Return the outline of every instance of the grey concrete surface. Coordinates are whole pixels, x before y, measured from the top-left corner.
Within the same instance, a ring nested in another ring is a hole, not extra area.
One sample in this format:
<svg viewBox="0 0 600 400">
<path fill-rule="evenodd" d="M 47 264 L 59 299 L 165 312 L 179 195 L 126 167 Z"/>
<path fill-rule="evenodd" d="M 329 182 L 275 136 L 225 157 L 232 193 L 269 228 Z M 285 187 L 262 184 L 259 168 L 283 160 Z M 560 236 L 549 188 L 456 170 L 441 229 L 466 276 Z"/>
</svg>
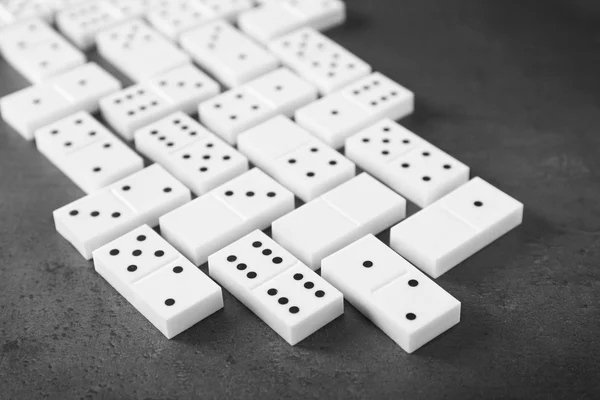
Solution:
<svg viewBox="0 0 600 400">
<path fill-rule="evenodd" d="M 74 185 L 16 133 L 0 122 L 0 399 L 55 398 L 274 398 L 459 399 L 506 398 L 591 399 L 600 397 L 600 264 L 600 8 L 594 1 L 382 0 L 350 0 L 348 24 L 330 31 L 330 36 L 384 73 L 417 92 L 416 113 L 402 123 L 470 166 L 473 172 L 525 203 L 525 218 L 522 226 L 436 280 L 463 303 L 462 322 L 412 355 L 408 355 L 348 304 L 344 315 L 293 348 L 226 292 L 224 309 L 169 342 L 108 285 L 54 230 L 51 211 L 83 195 Z M 26 82 L 0 60 L 0 95 L 26 86 Z"/>
</svg>

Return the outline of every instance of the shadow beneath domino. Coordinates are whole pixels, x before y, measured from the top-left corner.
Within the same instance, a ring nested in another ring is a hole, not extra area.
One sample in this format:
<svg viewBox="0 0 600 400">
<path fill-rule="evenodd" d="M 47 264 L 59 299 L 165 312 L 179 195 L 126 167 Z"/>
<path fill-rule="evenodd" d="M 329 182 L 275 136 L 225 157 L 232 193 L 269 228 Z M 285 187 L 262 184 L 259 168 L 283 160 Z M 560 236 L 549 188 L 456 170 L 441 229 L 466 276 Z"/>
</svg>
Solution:
<svg viewBox="0 0 600 400">
<path fill-rule="evenodd" d="M 369 20 L 366 15 L 357 11 L 352 7 L 347 7 L 346 17 L 346 21 L 339 27 L 343 27 L 344 32 L 364 30 L 366 28 L 370 26 Z"/>
<path fill-rule="evenodd" d="M 453 108 L 447 105 L 440 105 L 416 95 L 415 98 L 414 112 L 410 115 L 398 120 L 401 125 L 414 132 L 418 135 L 426 137 L 423 133 L 428 131 L 423 127 L 430 126 L 434 126 L 442 122 L 457 122 L 472 119 L 472 115 L 465 114 L 462 110 L 457 107 Z"/>
<path fill-rule="evenodd" d="M 550 236 L 560 236 L 562 233 L 553 228 L 548 222 L 536 215 L 534 211 L 526 205 L 522 224 L 479 251 L 438 278 L 436 282 L 452 293 L 462 290 L 488 290 L 488 285 L 494 284 L 498 287 L 515 288 L 519 286 L 527 286 L 526 280 L 540 276 L 539 270 L 534 265 L 532 250 L 539 243 L 547 243 Z"/>
<path fill-rule="evenodd" d="M 411 359 L 414 357 L 428 362 L 439 361 L 453 365 L 456 367 L 467 367 L 477 360 L 482 356 L 482 350 L 496 347 L 497 336 L 498 332 L 494 327 L 495 324 L 494 317 L 485 311 L 482 304 L 468 304 L 462 303 L 461 310 L 461 318 L 460 322 L 422 346 L 413 353 L 409 355 Z"/>
<path fill-rule="evenodd" d="M 221 341 L 223 337 L 227 337 L 235 321 L 229 318 L 225 318 L 225 310 L 222 308 L 217 311 L 168 341 L 192 346 L 197 350 L 203 346 L 213 348 L 215 344 Z"/>
<path fill-rule="evenodd" d="M 355 334 L 348 324 L 346 313 L 348 307 L 352 307 L 344 300 L 344 313 L 292 347 L 292 348 L 309 352 L 317 352 L 320 354 L 338 354 L 351 344 L 351 337 Z M 288 346 L 290 345 L 284 342 L 283 343 Z"/>
</svg>

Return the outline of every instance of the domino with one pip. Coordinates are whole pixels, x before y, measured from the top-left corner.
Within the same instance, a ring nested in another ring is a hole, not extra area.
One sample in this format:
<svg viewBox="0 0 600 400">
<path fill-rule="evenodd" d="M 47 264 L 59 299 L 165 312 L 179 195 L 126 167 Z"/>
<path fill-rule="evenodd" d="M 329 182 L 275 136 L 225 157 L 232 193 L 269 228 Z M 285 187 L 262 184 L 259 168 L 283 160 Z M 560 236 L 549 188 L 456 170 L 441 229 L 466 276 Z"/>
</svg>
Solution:
<svg viewBox="0 0 600 400">
<path fill-rule="evenodd" d="M 372 235 L 368 235 L 322 260 L 321 276 L 343 293 L 345 298 L 407 352 L 411 353 L 455 325 L 460 321 L 461 303 L 412 265 Z"/>
<path fill-rule="evenodd" d="M 480 178 L 476 177 L 436 202 L 393 227 L 390 233 L 390 246 L 408 260 L 435 279 L 478 251 L 521 224 L 523 215 L 523 204 L 493 186 Z"/>
<path fill-rule="evenodd" d="M 291 345 L 296 344 L 343 313 L 343 297 L 341 293 L 262 232 L 255 230 L 209 257 L 209 275 L 257 315 Z"/>
</svg>

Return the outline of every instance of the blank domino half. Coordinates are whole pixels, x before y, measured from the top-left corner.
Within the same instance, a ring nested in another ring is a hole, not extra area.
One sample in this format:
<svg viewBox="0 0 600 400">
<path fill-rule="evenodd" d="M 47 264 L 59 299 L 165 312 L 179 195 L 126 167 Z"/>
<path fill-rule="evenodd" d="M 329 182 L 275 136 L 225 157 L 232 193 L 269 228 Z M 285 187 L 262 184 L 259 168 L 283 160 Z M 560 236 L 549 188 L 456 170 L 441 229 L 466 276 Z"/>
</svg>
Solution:
<svg viewBox="0 0 600 400">
<path fill-rule="evenodd" d="M 304 263 L 314 270 L 318 269 L 322 259 L 369 233 L 377 234 L 405 217 L 406 209 L 406 200 L 382 184 L 366 173 L 362 173 L 321 196 L 273 222 L 272 227 L 273 238 Z"/>
<path fill-rule="evenodd" d="M 516 227 L 522 222 L 523 212 L 523 204 L 504 193 L 480 178 L 476 177 L 451 193 L 392 228 L 390 236 L 390 246 L 407 259 L 434 278 L 438 277 L 495 240 Z"/>
<path fill-rule="evenodd" d="M 347 300 L 381 329 L 406 351 L 411 353 L 450 328 L 460 321 L 461 303 L 416 268 L 372 235 L 368 235 L 326 258 L 322 262 L 321 274 L 325 279 L 342 292 Z"/>
<path fill-rule="evenodd" d="M 160 218 L 160 228 L 163 236 L 197 266 L 206 262 L 209 255 L 221 249 L 236 240 L 254 230 L 268 228 L 271 222 L 294 209 L 294 195 L 258 168 L 254 168 L 201 196 Z"/>
<path fill-rule="evenodd" d="M 223 307 L 222 291 L 219 286 L 186 259 L 159 235 L 147 225 L 142 225 L 98 249 L 93 252 L 95 270 L 139 311 L 146 318 L 169 339 L 175 336 Z"/>
<path fill-rule="evenodd" d="M 258 316 L 290 344 L 294 345 L 342 314 L 343 310 L 343 297 L 341 293 L 262 232 L 256 230 L 209 257 L 209 275 Z"/>
<path fill-rule="evenodd" d="M 249 157 L 251 161 L 293 192 L 304 201 L 307 202 L 346 181 L 355 175 L 355 165 L 339 153 L 316 138 L 284 116 L 279 115 L 241 134 L 238 140 L 238 149 Z"/>
</svg>

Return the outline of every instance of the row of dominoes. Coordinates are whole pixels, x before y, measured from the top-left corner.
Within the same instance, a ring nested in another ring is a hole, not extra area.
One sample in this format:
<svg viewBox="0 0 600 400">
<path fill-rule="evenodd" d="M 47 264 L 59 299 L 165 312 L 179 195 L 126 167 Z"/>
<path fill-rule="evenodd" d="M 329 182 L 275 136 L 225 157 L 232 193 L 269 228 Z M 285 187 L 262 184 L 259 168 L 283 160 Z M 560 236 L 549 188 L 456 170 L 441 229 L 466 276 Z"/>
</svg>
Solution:
<svg viewBox="0 0 600 400">
<path fill-rule="evenodd" d="M 368 74 L 371 69 L 368 64 L 317 32 L 312 26 L 325 27 L 307 22 L 295 28 L 306 27 L 283 36 L 266 43 L 273 55 L 230 24 L 219 14 L 218 18 L 208 19 L 197 27 L 188 29 L 180 36 L 168 35 L 172 40 L 176 40 L 200 66 L 212 74 L 224 85 L 231 87 L 247 82 L 275 68 L 282 62 L 314 82 L 324 94 Z M 106 2 L 87 2 L 77 6 L 82 9 L 65 12 L 73 18 L 71 29 L 65 29 L 59 17 L 59 26 L 72 42 L 84 50 L 93 42 L 101 55 L 134 81 L 141 81 L 189 61 L 190 57 L 165 37 L 155 23 L 152 28 L 139 18 L 109 19 L 103 7 L 112 7 Z M 30 19 L 1 29 L 0 49 L 7 59 L 25 76 L 33 82 L 38 82 L 83 63 L 86 57 L 40 19 Z M 319 1 L 305 0 L 301 7 L 315 8 L 312 12 L 314 18 L 332 19 L 325 15 L 332 10 L 326 3 L 334 3 L 338 0 Z M 180 8 L 181 19 L 195 14 L 186 9 L 192 6 L 177 2 L 163 2 L 155 7 Z M 182 24 L 167 11 L 158 9 L 157 13 Z M 90 31 L 86 35 L 70 31 L 83 26 Z M 91 18 L 94 22 L 105 23 L 101 29 L 85 22 Z M 229 7 L 219 6 L 219 10 L 228 17 L 232 3 Z M 235 1 L 235 7 L 247 9 L 248 5 L 241 1 Z M 344 7 L 335 12 L 341 15 L 335 20 L 344 20 Z M 262 13 L 272 6 L 266 6 L 250 11 Z"/>
<path fill-rule="evenodd" d="M 138 19 L 132 19 L 91 36 L 103 56 L 132 79 L 142 81 L 127 89 L 94 64 L 63 66 L 71 72 L 37 74 L 44 83 L 1 99 L 0 110 L 6 121 L 27 138 L 36 137 L 37 148 L 89 195 L 54 212 L 56 229 L 88 259 L 93 256 L 97 271 L 168 337 L 172 337 L 223 306 L 220 288 L 193 266 L 209 261 L 209 274 L 293 345 L 343 312 L 342 294 L 409 353 L 458 322 L 461 304 L 397 254 L 372 236 L 391 226 L 391 247 L 435 278 L 522 222 L 522 205 L 477 177 L 469 182 L 469 168 L 393 121 L 413 111 L 413 93 L 378 73 L 372 73 L 369 65 L 306 25 L 321 28 L 333 25 L 340 18 L 322 11 L 318 24 L 316 14 L 285 36 L 288 25 L 253 35 L 273 53 L 260 48 L 224 20 L 190 25 L 179 41 L 193 59 L 223 84 L 236 87 L 219 95 L 218 83 L 188 63 L 189 57 Z M 136 149 L 158 164 L 142 170 L 142 159 L 87 113 L 100 109 L 106 121 L 126 140 L 134 138 Z M 404 222 L 406 200 L 365 173 L 355 177 L 354 163 L 424 209 Z M 253 18 L 273 17 L 267 6 L 246 12 L 238 23 L 245 32 Z M 44 46 L 53 31 L 38 20 L 39 38 L 27 36 L 28 47 Z M 6 59 L 20 50 L 11 34 L 0 45 Z M 309 203 L 294 211 L 294 194 Z M 172 246 L 145 225 L 158 226 Z M 259 231 L 270 226 L 277 244 Z M 197 110 L 201 121 L 211 132 L 187 115 Z M 26 58 L 15 56 L 11 62 L 18 70 Z M 248 159 L 270 175 L 257 168 L 248 171 Z M 347 158 L 333 150 L 344 145 Z M 325 280 L 311 271 L 320 267 Z M 190 189 L 200 197 L 191 201 Z"/>
<path fill-rule="evenodd" d="M 200 120 L 232 144 L 239 133 L 279 113 L 295 117 L 298 123 L 332 146 L 340 147 L 347 136 L 383 117 L 399 118 L 412 112 L 414 94 L 378 73 L 368 75 L 371 70 L 369 66 L 316 31 L 305 28 L 282 38 L 280 57 L 294 73 L 287 69 L 275 69 L 279 64 L 278 59 L 252 42 L 225 21 L 218 21 L 190 32 L 181 40 L 196 61 L 222 81 L 234 85 L 245 84 L 229 91 L 199 107 Z M 216 82 L 190 65 L 188 56 L 139 20 L 131 20 L 98 35 L 99 52 L 124 73 L 143 82 L 101 102 L 101 108 L 105 118 L 125 139 L 130 139 L 134 130 L 177 109 L 191 113 L 195 111 L 195 105 L 217 94 L 219 90 Z M 47 45 L 52 37 L 57 35 L 39 20 L 12 26 L 0 40 L 0 47 L 8 57 L 19 49 Z M 82 67 L 68 63 L 69 57 L 57 55 L 50 61 L 41 64 L 55 65 L 52 74 L 38 62 L 20 51 L 15 64 L 33 65 L 34 74 L 48 78 L 41 86 L 52 84 L 57 78 L 54 74 L 64 69 L 75 68 L 58 76 L 66 76 Z M 297 52 L 284 44 L 295 41 L 302 48 L 307 40 L 312 44 L 305 51 L 310 57 L 286 54 Z M 325 93 L 337 89 L 341 89 L 310 105 L 320 92 Z M 12 125 L 26 137 L 31 138 L 33 133 L 31 129 L 24 130 Z M 208 54 L 203 54 L 210 45 L 216 47 Z M 175 102 L 173 96 L 188 97 Z M 32 111 L 44 113 L 43 109 L 33 107 Z"/>
<path fill-rule="evenodd" d="M 82 119 L 80 111 L 93 112 L 99 108 L 105 121 L 125 139 L 135 139 L 137 149 L 152 160 L 161 164 L 200 195 L 247 169 L 247 160 L 232 148 L 185 114 L 195 113 L 197 103 L 200 121 L 213 132 L 233 146 L 241 136 L 239 147 L 253 162 L 285 184 L 305 201 L 309 201 L 354 175 L 354 165 L 330 147 L 329 135 L 320 140 L 311 135 L 317 133 L 308 126 L 315 121 L 329 127 L 332 133 L 344 132 L 342 138 L 381 116 L 396 118 L 399 110 L 412 110 L 413 94 L 377 72 L 342 90 L 315 102 L 317 90 L 288 69 L 280 68 L 239 87 L 218 95 L 218 85 L 194 66 L 187 64 L 139 84 L 120 90 L 120 83 L 92 62 L 72 70 L 44 84 L 33 86 L 0 99 L 0 110 L 6 121 L 26 138 L 37 138 L 38 148 L 85 191 L 89 193 L 112 183 L 130 171 L 125 166 L 140 165 L 132 155 L 112 165 L 113 175 L 102 173 L 93 166 L 93 174 L 89 165 L 106 155 L 91 157 L 92 148 L 86 147 L 94 141 L 113 135 L 87 115 Z M 411 200 L 420 196 L 431 202 L 468 179 L 468 169 L 429 144 L 434 159 L 445 157 L 444 165 L 454 165 L 453 169 L 426 186 L 414 189 L 416 193 Z M 329 121 L 321 116 L 327 111 L 332 98 L 338 99 L 337 106 L 340 111 L 348 104 L 368 110 L 369 98 L 351 97 L 355 87 L 371 84 L 370 96 L 377 96 L 392 91 L 405 94 L 381 104 L 381 108 L 358 115 L 330 115 Z M 201 178 L 194 168 L 206 173 L 209 165 L 196 165 L 195 152 L 198 156 L 204 140 L 211 140 L 211 152 L 201 156 L 212 160 L 221 151 L 227 163 L 212 164 L 211 172 Z M 48 141 L 52 142 L 52 153 L 46 149 Z M 417 145 L 416 134 L 414 146 L 402 145 L 406 150 Z M 286 118 L 294 114 L 297 124 Z M 73 174 L 69 174 L 65 168 L 68 163 Z M 363 167 L 360 157 L 352 157 Z M 87 151 L 75 155 L 85 147 Z M 115 169 L 123 165 L 121 173 Z M 399 189 L 402 194 L 411 192 Z M 355 152 L 361 155 L 361 147 Z"/>
<path fill-rule="evenodd" d="M 266 3 L 281 3 L 276 6 L 269 4 L 270 14 L 276 13 L 287 19 L 276 26 L 278 30 L 292 30 L 299 25 L 310 23 L 320 27 L 326 22 L 318 11 L 319 4 L 313 0 L 303 1 L 278 0 L 273 2 L 246 0 L 176 0 L 172 1 L 158 0 L 3 0 L 0 4 L 0 21 L 5 24 L 33 17 L 43 19 L 49 22 L 57 22 L 65 34 L 78 32 L 80 37 L 84 35 L 93 36 L 93 32 L 106 28 L 112 23 L 133 17 L 145 17 L 150 21 L 155 21 L 156 27 L 163 27 L 164 33 L 180 31 L 201 24 L 207 20 L 218 18 L 236 19 L 239 14 L 249 11 L 252 7 Z M 333 3 L 333 7 L 329 4 L 330 14 L 337 8 L 338 17 L 329 16 L 329 20 L 343 21 L 343 14 L 338 10 L 344 6 Z"/>
<path fill-rule="evenodd" d="M 128 19 L 143 17 L 165 36 L 174 39 L 184 32 L 218 19 L 237 21 L 241 29 L 253 39 L 263 43 L 303 27 L 311 27 L 322 30 L 341 24 L 345 18 L 345 7 L 343 2 L 338 0 L 282 0 L 268 4 L 260 4 L 258 8 L 253 8 L 255 4 L 252 0 L 182 0 L 168 1 L 160 0 L 146 1 L 100 0 L 93 2 L 84 2 L 65 9 L 56 15 L 56 22 L 61 32 L 81 48 L 86 49 L 94 45 L 96 34 Z"/>
<path fill-rule="evenodd" d="M 133 62 L 138 61 L 144 67 L 160 68 L 160 62 L 175 62 L 167 55 L 154 58 L 155 66 L 144 65 L 147 58 L 166 51 L 172 57 L 182 57 L 165 42 L 163 35 L 175 41 L 183 33 L 217 20 L 239 21 L 240 28 L 254 39 L 264 43 L 303 27 L 311 27 L 321 30 L 338 25 L 345 19 L 345 4 L 338 0 L 284 0 L 270 4 L 262 4 L 257 8 L 253 8 L 254 2 L 250 0 L 177 0 L 173 1 L 155 0 L 124 1 L 120 0 L 77 1 L 61 0 L 42 1 L 38 0 L 10 0 L 0 4 L 0 25 L 3 37 L 23 36 L 23 30 L 15 27 L 21 21 L 36 18 L 50 22 L 56 21 L 57 27 L 69 40 L 83 51 L 97 44 L 101 54 L 113 59 L 119 47 Z M 35 42 L 37 51 L 47 53 L 37 55 L 33 54 L 31 43 L 20 42 L 27 47 L 22 57 L 34 59 L 51 56 L 60 52 L 55 58 L 60 59 L 68 56 L 70 64 L 80 61 L 83 55 L 61 38 L 54 38 L 54 43 L 45 46 Z M 250 40 L 243 38 L 246 43 L 238 43 L 240 37 L 233 32 L 226 32 L 212 41 L 213 46 L 220 47 L 242 44 L 252 53 L 256 45 Z M 144 17 L 155 29 L 137 31 L 138 25 L 132 25 L 127 33 L 115 27 L 132 19 L 139 21 Z M 211 30 L 202 30 L 190 34 L 182 43 L 189 43 L 194 50 L 199 48 L 193 44 L 194 37 L 208 33 L 212 39 Z M 141 50 L 133 54 L 128 50 L 139 45 L 152 48 L 154 52 Z M 29 79 L 40 79 L 44 77 L 25 73 Z M 197 53 L 201 57 L 205 49 L 202 45 Z M 46 66 L 46 75 L 56 69 Z M 146 76 L 133 74 L 134 79 L 138 80 Z M 64 69 L 69 63 L 65 60 L 60 64 Z M 43 32 L 37 31 L 38 38 Z M 140 53 L 147 57 L 139 58 Z M 2 28 L 7 23 L 8 27 Z"/>
<path fill-rule="evenodd" d="M 411 257 L 420 268 L 435 276 L 466 258 L 520 223 L 522 205 L 481 180 L 476 178 L 416 216 L 403 221 L 406 203 L 403 198 L 368 175 L 361 174 L 294 211 L 293 194 L 257 168 L 252 169 L 191 202 L 188 190 L 157 164 L 114 184 L 109 189 L 89 195 L 54 212 L 57 229 L 87 258 L 93 255 L 98 271 L 169 338 L 200 320 L 181 315 L 209 315 L 221 304 L 209 296 L 210 312 L 206 312 L 204 293 L 196 293 L 193 285 L 179 290 L 167 283 L 161 292 L 171 294 L 162 301 L 151 296 L 153 306 L 145 305 L 128 292 L 138 280 L 157 281 L 150 274 L 166 265 L 159 274 L 170 274 L 170 259 L 158 260 L 151 255 L 159 248 L 134 248 L 136 231 L 119 238 L 126 230 L 143 223 L 160 226 L 162 234 L 179 252 L 197 266 L 208 260 L 210 275 L 245 304 L 291 344 L 296 343 L 342 313 L 340 294 L 310 270 L 322 267 L 323 278 L 344 293 L 347 299 L 370 318 L 407 351 L 411 352 L 459 321 L 460 303 L 384 245 L 368 235 L 379 232 L 400 221 L 391 231 L 392 247 Z M 445 231 L 431 239 L 427 238 L 431 225 L 439 221 L 450 221 L 455 231 Z M 466 224 L 491 214 L 480 211 L 483 204 L 492 208 L 493 218 L 475 228 Z M 292 273 L 310 277 L 306 287 L 292 279 Z M 402 310 L 391 310 L 386 301 L 403 300 Z M 313 289 L 316 285 L 331 296 L 322 301 Z M 270 225 L 276 243 L 257 230 L 264 229 Z M 456 237 L 451 246 L 439 247 L 440 241 Z M 143 254 L 148 254 L 155 263 L 148 266 Z"/>
</svg>

